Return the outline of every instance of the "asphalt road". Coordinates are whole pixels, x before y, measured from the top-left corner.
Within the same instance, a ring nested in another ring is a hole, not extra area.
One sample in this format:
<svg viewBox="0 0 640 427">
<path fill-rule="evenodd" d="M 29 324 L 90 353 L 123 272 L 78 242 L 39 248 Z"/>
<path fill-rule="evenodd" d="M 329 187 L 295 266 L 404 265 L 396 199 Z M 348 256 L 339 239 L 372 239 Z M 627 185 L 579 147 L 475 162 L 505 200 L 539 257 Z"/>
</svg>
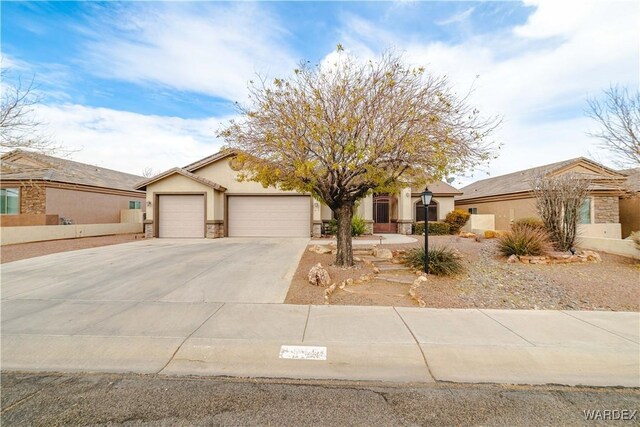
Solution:
<svg viewBox="0 0 640 427">
<path fill-rule="evenodd" d="M 400 426 L 427 425 L 600 425 L 602 421 L 593 422 L 585 419 L 584 411 L 612 411 L 609 416 L 622 416 L 624 409 L 628 418 L 634 411 L 640 411 L 640 389 L 471 385 L 440 383 L 421 386 L 365 383 L 325 382 L 174 377 L 147 375 L 16 373 L 2 373 L 0 422 L 3 426 L 24 425 L 91 425 L 95 424 L 176 426 L 193 425 L 251 426 L 256 425 L 297 426 Z M 633 419 L 627 422 L 611 421 L 616 425 L 640 425 L 640 414 L 636 413 Z"/>
</svg>

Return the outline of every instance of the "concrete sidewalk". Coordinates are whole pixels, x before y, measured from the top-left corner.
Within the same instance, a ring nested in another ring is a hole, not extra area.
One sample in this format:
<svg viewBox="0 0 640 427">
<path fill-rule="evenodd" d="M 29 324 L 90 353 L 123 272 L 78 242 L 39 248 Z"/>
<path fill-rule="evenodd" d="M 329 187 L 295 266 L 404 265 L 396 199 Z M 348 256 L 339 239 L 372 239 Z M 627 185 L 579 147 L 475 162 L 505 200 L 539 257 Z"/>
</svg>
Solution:
<svg viewBox="0 0 640 427">
<path fill-rule="evenodd" d="M 399 234 L 382 234 L 378 235 L 372 235 L 365 239 L 353 239 L 351 244 L 355 246 L 362 245 L 395 245 L 413 243 L 417 242 L 417 239 L 411 236 Z M 313 239 L 309 241 L 309 245 L 328 245 L 332 243 L 336 244 L 336 239 L 327 238 L 325 239 Z"/>
<path fill-rule="evenodd" d="M 332 306 L 307 306 L 276 304 L 191 303 L 141 302 L 131 304 L 85 301 L 4 300 L 2 304 L 2 370 L 160 373 L 170 375 L 211 375 L 418 382 L 442 381 L 640 387 L 640 313 L 550 311 L 421 309 L 415 308 Z M 326 349 L 326 360 L 285 359 L 281 357 L 282 346 L 312 346 Z M 92 322 L 78 322 L 86 312 L 92 312 Z M 25 316 L 40 304 L 37 314 Z"/>
</svg>

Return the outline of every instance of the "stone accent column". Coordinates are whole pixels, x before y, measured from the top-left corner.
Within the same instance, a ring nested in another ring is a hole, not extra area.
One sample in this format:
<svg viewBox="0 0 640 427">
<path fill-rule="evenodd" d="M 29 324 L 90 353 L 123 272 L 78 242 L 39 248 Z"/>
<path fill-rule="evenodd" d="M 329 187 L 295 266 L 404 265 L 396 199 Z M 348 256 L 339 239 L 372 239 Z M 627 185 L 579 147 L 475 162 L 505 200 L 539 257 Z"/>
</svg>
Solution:
<svg viewBox="0 0 640 427">
<path fill-rule="evenodd" d="M 397 226 L 397 230 L 398 234 L 410 235 L 412 231 L 412 221 L 400 220 L 398 220 Z"/>
<path fill-rule="evenodd" d="M 20 193 L 19 197 L 20 209 L 21 214 L 46 214 L 46 188 L 36 183 L 23 183 L 20 188 Z"/>
<path fill-rule="evenodd" d="M 618 197 L 612 196 L 604 196 L 600 197 L 594 197 L 594 223 L 620 223 L 619 214 L 619 201 Z"/>
<path fill-rule="evenodd" d="M 149 220 L 145 220 L 144 223 L 144 230 L 145 238 L 151 238 L 155 237 L 154 234 L 154 226 L 153 221 Z"/>
<path fill-rule="evenodd" d="M 322 226 L 323 224 L 321 220 L 315 221 L 317 220 L 314 220 L 312 226 L 312 237 L 317 238 L 321 237 L 322 235 Z"/>
<path fill-rule="evenodd" d="M 365 220 L 366 228 L 366 230 L 364 234 L 368 235 L 372 235 L 373 233 L 373 224 L 374 224 L 373 220 Z"/>
<path fill-rule="evenodd" d="M 220 220 L 213 220 L 215 221 L 208 222 L 206 226 L 206 238 L 211 239 L 220 238 L 224 237 L 224 222 Z"/>
</svg>

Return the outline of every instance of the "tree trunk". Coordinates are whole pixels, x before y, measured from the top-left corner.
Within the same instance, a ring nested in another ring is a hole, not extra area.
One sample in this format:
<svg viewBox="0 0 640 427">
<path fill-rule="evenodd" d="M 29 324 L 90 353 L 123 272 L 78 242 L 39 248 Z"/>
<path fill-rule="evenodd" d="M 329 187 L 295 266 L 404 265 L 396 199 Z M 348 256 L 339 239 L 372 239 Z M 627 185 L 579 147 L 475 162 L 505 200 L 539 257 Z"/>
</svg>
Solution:
<svg viewBox="0 0 640 427">
<path fill-rule="evenodd" d="M 354 266 L 353 258 L 352 245 L 351 224 L 354 207 L 353 203 L 346 203 L 335 210 L 337 222 L 337 229 L 336 233 L 337 241 L 337 251 L 335 264 L 338 266 Z"/>
</svg>

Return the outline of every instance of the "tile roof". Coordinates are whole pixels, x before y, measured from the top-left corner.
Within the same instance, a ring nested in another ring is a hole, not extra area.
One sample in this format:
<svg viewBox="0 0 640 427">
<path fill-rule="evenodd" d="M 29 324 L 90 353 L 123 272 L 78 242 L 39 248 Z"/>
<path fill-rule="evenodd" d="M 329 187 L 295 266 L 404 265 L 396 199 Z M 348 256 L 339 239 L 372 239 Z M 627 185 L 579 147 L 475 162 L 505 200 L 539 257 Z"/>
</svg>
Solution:
<svg viewBox="0 0 640 427">
<path fill-rule="evenodd" d="M 571 159 L 515 172 L 495 177 L 480 180 L 462 188 L 463 196 L 456 197 L 456 201 L 501 195 L 527 192 L 531 190 L 531 183 L 534 177 L 539 174 L 546 175 L 566 167 L 583 162 L 601 168 L 619 176 L 619 172 L 615 171 L 583 157 L 579 157 Z M 620 186 L 614 185 L 608 185 L 605 183 L 592 183 L 591 190 L 618 190 Z M 602 175 L 593 174 L 593 178 L 602 178 Z"/>
<path fill-rule="evenodd" d="M 95 187 L 134 191 L 134 185 L 144 177 L 96 166 L 23 150 L 14 150 L 3 155 L 0 159 L 1 180 L 17 180 L 21 181 L 32 180 L 37 180 L 84 185 Z"/>
</svg>

